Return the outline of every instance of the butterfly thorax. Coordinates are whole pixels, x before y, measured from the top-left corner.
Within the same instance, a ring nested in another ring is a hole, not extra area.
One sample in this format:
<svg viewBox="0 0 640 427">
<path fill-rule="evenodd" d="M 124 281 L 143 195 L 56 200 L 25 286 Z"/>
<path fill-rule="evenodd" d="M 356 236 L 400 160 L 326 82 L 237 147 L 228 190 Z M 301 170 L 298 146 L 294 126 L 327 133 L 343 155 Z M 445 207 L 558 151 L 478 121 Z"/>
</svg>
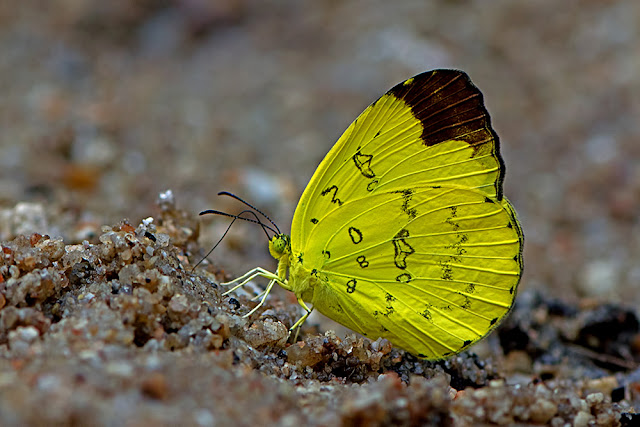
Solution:
<svg viewBox="0 0 640 427">
<path fill-rule="evenodd" d="M 269 242 L 269 252 L 275 259 L 279 261 L 277 271 L 280 286 L 294 293 L 305 301 L 313 302 L 313 290 L 318 279 L 298 261 L 292 251 L 290 236 L 283 234 L 278 234 L 273 236 Z"/>
</svg>

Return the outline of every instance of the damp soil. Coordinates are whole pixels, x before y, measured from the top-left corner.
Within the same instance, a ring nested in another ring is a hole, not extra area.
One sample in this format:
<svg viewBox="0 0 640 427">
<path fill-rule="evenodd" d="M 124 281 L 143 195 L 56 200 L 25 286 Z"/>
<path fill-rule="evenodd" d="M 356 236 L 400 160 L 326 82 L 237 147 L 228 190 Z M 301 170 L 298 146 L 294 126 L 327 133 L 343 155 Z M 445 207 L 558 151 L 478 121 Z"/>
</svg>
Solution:
<svg viewBox="0 0 640 427">
<path fill-rule="evenodd" d="M 44 234 L 21 235 L 2 244 L 0 295 L 0 407 L 4 424 L 65 425 L 159 424 L 164 425 L 444 425 L 515 424 L 538 425 L 624 425 L 634 418 L 640 388 L 638 320 L 633 310 L 612 304 L 571 305 L 528 290 L 519 295 L 511 316 L 480 346 L 481 356 L 471 350 L 444 361 L 424 361 L 394 347 L 384 339 L 373 341 L 351 333 L 339 338 L 334 331 L 318 332 L 318 325 L 304 325 L 297 341 L 290 340 L 288 330 L 300 314 L 298 305 L 273 297 L 249 317 L 244 316 L 257 304 L 247 295 L 226 295 L 219 283 L 227 274 L 206 261 L 193 270 L 202 248 L 198 244 L 198 219 L 177 207 L 171 191 L 160 195 L 154 215 L 135 225 L 125 220 L 101 228 L 94 238 L 72 245 Z"/>
</svg>

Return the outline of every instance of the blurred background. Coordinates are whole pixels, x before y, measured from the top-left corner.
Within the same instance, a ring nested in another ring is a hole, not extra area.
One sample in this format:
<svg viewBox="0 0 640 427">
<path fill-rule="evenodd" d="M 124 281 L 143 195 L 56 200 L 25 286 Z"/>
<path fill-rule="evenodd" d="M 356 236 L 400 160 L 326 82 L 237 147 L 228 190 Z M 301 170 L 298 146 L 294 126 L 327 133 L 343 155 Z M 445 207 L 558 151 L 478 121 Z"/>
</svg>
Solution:
<svg viewBox="0 0 640 427">
<path fill-rule="evenodd" d="M 64 236 L 68 243 L 89 238 L 99 227 L 128 217 L 133 224 L 153 214 L 157 193 L 172 188 L 179 206 L 194 214 L 209 208 L 238 212 L 241 206 L 215 195 L 223 189 L 238 194 L 270 214 L 283 230 L 288 230 L 295 205 L 313 171 L 343 131 L 363 109 L 393 85 L 417 73 L 434 68 L 451 67 L 465 70 L 484 94 L 507 166 L 505 193 L 516 208 L 526 234 L 524 289 L 539 289 L 563 299 L 589 298 L 638 304 L 640 275 L 640 2 L 605 0 L 515 2 L 511 0 L 442 1 L 124 0 L 31 0 L 0 3 L 0 205 L 3 222 L 20 219 L 16 203 L 40 203 L 47 219 L 32 231 Z M 274 268 L 262 230 L 239 223 L 210 261 L 234 275 L 258 265 Z M 228 220 L 203 218 L 200 243 L 209 248 L 224 233 Z M 18 228 L 0 226 L 0 239 L 11 239 Z"/>
</svg>

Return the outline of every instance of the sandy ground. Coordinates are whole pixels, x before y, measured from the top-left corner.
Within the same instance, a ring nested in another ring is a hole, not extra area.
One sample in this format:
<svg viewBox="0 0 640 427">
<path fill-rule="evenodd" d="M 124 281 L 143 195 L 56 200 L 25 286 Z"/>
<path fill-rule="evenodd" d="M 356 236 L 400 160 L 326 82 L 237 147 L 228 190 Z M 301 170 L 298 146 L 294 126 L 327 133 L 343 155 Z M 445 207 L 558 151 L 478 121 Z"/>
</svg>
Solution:
<svg viewBox="0 0 640 427">
<path fill-rule="evenodd" d="M 149 1 L 33 0 L 0 4 L 0 237 L 4 249 L 0 338 L 0 416 L 5 424 L 163 424 L 223 425 L 236 421 L 252 426 L 269 421 L 283 425 L 316 424 L 524 423 L 584 425 L 626 420 L 637 404 L 639 346 L 637 317 L 640 243 L 637 214 L 640 207 L 640 79 L 640 4 L 632 1 L 404 1 L 227 1 L 183 0 Z M 249 300 L 223 298 L 214 282 L 258 265 L 274 269 L 262 232 L 246 225 L 236 225 L 209 260 L 208 271 L 191 274 L 189 268 L 221 236 L 229 222 L 222 219 L 197 219 L 197 212 L 209 208 L 236 212 L 240 207 L 214 195 L 224 189 L 250 199 L 287 231 L 298 197 L 316 166 L 349 123 L 371 102 L 396 83 L 424 70 L 446 67 L 464 69 L 482 91 L 507 164 L 505 193 L 517 210 L 526 235 L 525 270 L 516 310 L 497 332 L 467 353 L 441 364 L 421 362 L 381 342 L 363 341 L 344 333 L 316 317 L 303 332 L 304 346 L 284 343 L 285 328 L 298 314 L 293 298 L 277 292 L 265 316 L 242 320 Z M 175 200 L 156 201 L 169 188 Z"/>
</svg>

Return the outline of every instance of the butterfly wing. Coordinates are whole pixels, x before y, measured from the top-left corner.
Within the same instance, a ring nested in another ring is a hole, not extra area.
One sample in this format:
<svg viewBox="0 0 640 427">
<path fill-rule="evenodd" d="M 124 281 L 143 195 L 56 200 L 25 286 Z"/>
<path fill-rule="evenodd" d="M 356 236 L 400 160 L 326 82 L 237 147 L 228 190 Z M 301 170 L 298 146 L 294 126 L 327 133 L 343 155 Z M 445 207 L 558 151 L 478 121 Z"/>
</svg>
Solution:
<svg viewBox="0 0 640 427">
<path fill-rule="evenodd" d="M 492 128 L 479 91 L 462 71 L 437 70 L 418 75 L 396 86 L 367 108 L 351 125 L 320 164 L 302 196 L 293 218 L 291 238 L 292 290 L 310 300 L 319 311 L 354 330 L 372 337 L 384 336 L 395 344 L 423 357 L 435 359 L 457 352 L 486 335 L 510 309 L 522 268 L 521 255 L 523 236 L 512 207 L 502 195 L 504 165 L 499 153 L 498 139 Z M 303 288 L 309 281 L 295 281 L 307 275 L 315 277 L 312 293 Z"/>
<path fill-rule="evenodd" d="M 302 248 L 305 237 L 322 215 L 340 207 L 345 201 L 365 198 L 372 194 L 419 186 L 452 185 L 477 189 L 493 199 L 501 200 L 504 164 L 500 156 L 498 138 L 491 127 L 489 115 L 484 107 L 482 94 L 471 82 L 465 73 L 455 70 L 436 70 L 420 74 L 396 86 L 371 105 L 352 123 L 323 160 L 312 177 L 297 206 L 292 225 L 292 247 Z"/>
<path fill-rule="evenodd" d="M 361 201 L 348 201 L 325 217 L 309 236 L 309 241 L 322 241 L 321 247 L 306 248 L 302 258 L 305 265 L 321 266 L 314 272 L 322 285 L 316 287 L 312 304 L 321 312 L 353 330 L 373 338 L 381 336 L 389 339 L 395 344 L 419 356 L 434 359 L 458 352 L 485 336 L 511 308 L 522 267 L 522 234 L 513 212 L 509 207 L 488 198 L 478 190 L 442 186 L 416 189 L 411 191 L 372 195 L 364 208 Z"/>
</svg>

